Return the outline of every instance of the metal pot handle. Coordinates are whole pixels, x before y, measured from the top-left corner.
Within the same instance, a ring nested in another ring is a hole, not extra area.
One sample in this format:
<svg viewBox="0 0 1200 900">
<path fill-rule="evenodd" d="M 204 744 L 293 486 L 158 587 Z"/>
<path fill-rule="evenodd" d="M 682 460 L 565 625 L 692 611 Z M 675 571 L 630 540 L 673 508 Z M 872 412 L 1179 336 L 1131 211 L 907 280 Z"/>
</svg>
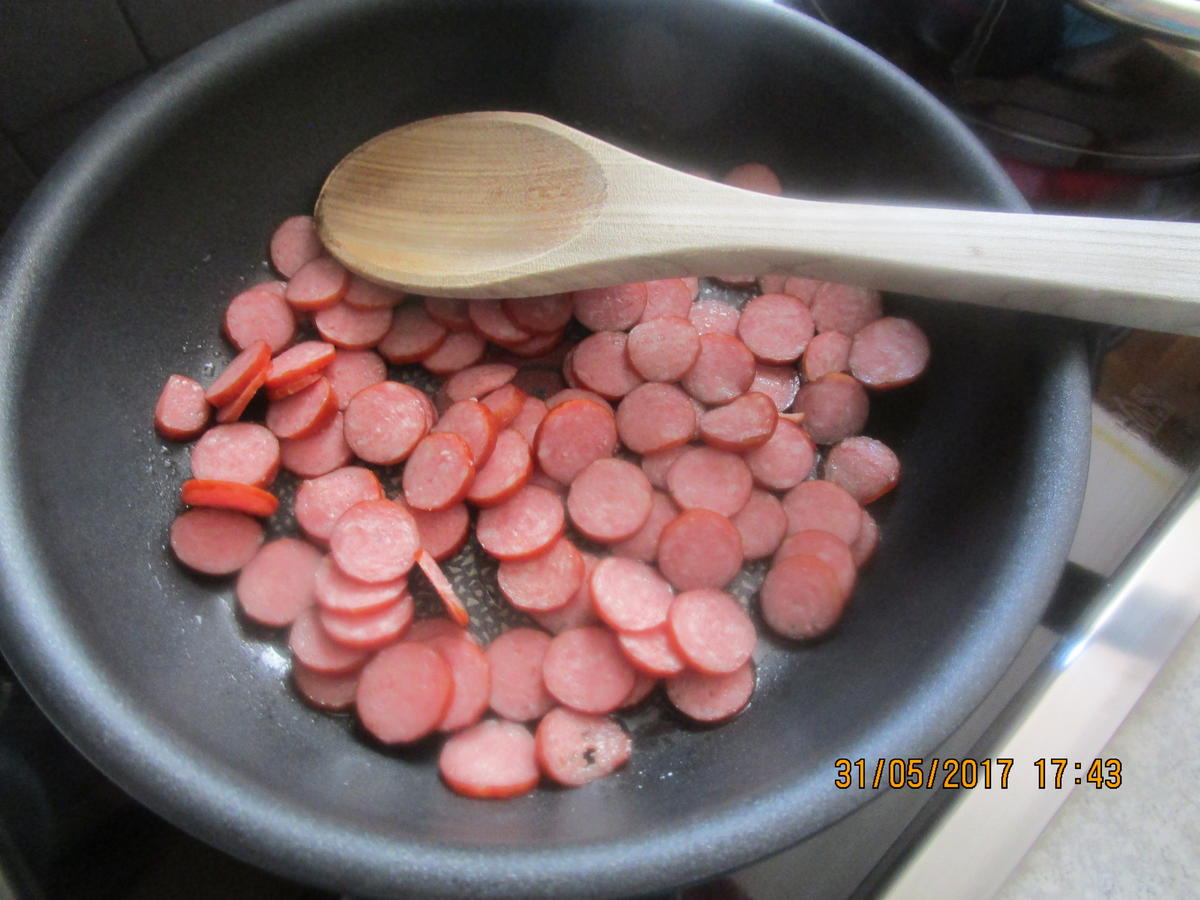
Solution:
<svg viewBox="0 0 1200 900">
<path fill-rule="evenodd" d="M 1074 5 L 1091 14 L 1122 26 L 1134 28 L 1157 37 L 1194 48 L 1200 48 L 1200 0 L 1072 0 Z"/>
</svg>

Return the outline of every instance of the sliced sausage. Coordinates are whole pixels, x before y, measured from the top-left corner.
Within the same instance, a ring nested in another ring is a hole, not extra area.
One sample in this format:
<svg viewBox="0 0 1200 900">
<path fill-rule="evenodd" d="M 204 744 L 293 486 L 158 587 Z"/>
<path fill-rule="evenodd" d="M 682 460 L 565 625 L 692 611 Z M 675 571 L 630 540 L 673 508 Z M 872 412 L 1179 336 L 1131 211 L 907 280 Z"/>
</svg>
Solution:
<svg viewBox="0 0 1200 900">
<path fill-rule="evenodd" d="M 789 294 L 797 297 L 811 307 L 817 292 L 826 282 L 801 276 L 791 276 L 785 280 L 780 292 Z"/>
<path fill-rule="evenodd" d="M 800 299 L 787 294 L 762 294 L 753 299 L 743 308 L 738 325 L 738 336 L 759 361 L 779 365 L 793 363 L 800 358 L 814 333 L 813 318 L 808 308 Z"/>
<path fill-rule="evenodd" d="M 638 531 L 649 517 L 653 496 L 652 486 L 638 466 L 617 457 L 592 461 L 571 483 L 567 500 L 567 509 L 572 522 L 579 531 L 592 540 L 609 543 L 625 540 Z"/>
<path fill-rule="evenodd" d="M 841 616 L 846 604 L 847 596 L 842 590 L 833 571 L 821 560 L 814 556 L 798 554 L 777 562 L 769 570 L 760 590 L 760 606 L 764 622 L 777 634 L 790 640 L 806 640 L 820 637 L 832 629 Z"/>
<path fill-rule="evenodd" d="M 278 273 L 290 279 L 307 263 L 322 255 L 324 249 L 316 230 L 315 223 L 311 216 L 301 215 L 287 218 L 276 228 L 270 240 L 269 253 L 271 263 Z"/>
<path fill-rule="evenodd" d="M 851 554 L 856 565 L 861 567 L 873 556 L 878 546 L 880 535 L 878 525 L 875 520 L 867 511 L 863 509 L 862 514 L 861 529 L 859 535 L 851 545 Z"/>
<path fill-rule="evenodd" d="M 533 360 L 546 358 L 553 351 L 561 345 L 564 332 L 560 331 L 548 334 L 535 334 L 525 341 L 518 343 L 505 345 L 506 349 L 516 357 Z"/>
<path fill-rule="evenodd" d="M 537 463 L 546 475 L 564 484 L 570 484 L 582 470 L 595 460 L 611 457 L 616 450 L 618 438 L 615 417 L 608 408 L 588 399 L 574 399 L 550 409 L 538 428 L 534 448 Z"/>
<path fill-rule="evenodd" d="M 559 538 L 548 550 L 536 556 L 519 560 L 505 560 L 500 563 L 497 575 L 498 585 L 505 598 L 516 608 L 525 612 L 544 612 L 563 608 L 578 591 L 584 577 L 585 567 L 583 557 L 569 539 Z"/>
<path fill-rule="evenodd" d="M 491 674 L 489 662 L 481 649 L 472 640 L 446 635 L 426 639 L 424 643 L 440 654 L 449 667 L 453 683 L 452 701 L 436 729 L 441 732 L 455 732 L 472 725 L 481 719 L 488 707 L 491 688 Z"/>
<path fill-rule="evenodd" d="M 786 494 L 782 502 L 788 518 L 788 533 L 811 529 L 828 531 L 850 545 L 856 539 L 861 528 L 862 519 L 860 506 L 844 488 L 832 482 L 823 480 L 810 480 L 797 485 Z"/>
<path fill-rule="evenodd" d="M 645 282 L 646 294 L 646 303 L 639 321 L 641 323 L 669 317 L 688 318 L 695 292 L 689 281 L 682 278 L 669 278 Z"/>
<path fill-rule="evenodd" d="M 690 509 L 683 512 L 663 529 L 659 544 L 658 565 L 661 572 L 676 589 L 682 591 L 709 587 L 720 588 L 731 582 L 740 570 L 744 561 L 740 535 L 728 518 L 706 509 Z"/>
<path fill-rule="evenodd" d="M 580 388 L 569 387 L 558 391 L 551 395 L 546 399 L 547 410 L 553 410 L 569 401 L 583 399 L 589 400 L 612 413 L 616 412 L 611 403 L 605 398 L 593 391 Z"/>
<path fill-rule="evenodd" d="M 628 761 L 632 751 L 632 739 L 614 719 L 603 716 L 585 715 L 562 706 L 550 711 L 538 725 L 535 735 L 535 750 L 540 769 L 548 777 L 559 784 L 569 787 L 578 787 L 609 775 Z"/>
<path fill-rule="evenodd" d="M 772 555 L 783 540 L 787 530 L 787 517 L 779 500 L 772 493 L 755 488 L 745 506 L 731 520 L 742 539 L 743 555 L 746 560 L 762 559 Z"/>
<path fill-rule="evenodd" d="M 586 337 L 577 345 L 571 358 L 571 371 L 582 387 L 595 392 L 608 399 L 620 399 L 644 381 L 630 364 L 626 352 L 628 336 L 624 332 L 614 331 L 600 331 Z"/>
<path fill-rule="evenodd" d="M 499 427 L 495 417 L 489 408 L 475 400 L 462 400 L 451 405 L 432 428 L 432 433 L 451 433 L 462 439 L 469 449 L 474 464 L 477 469 L 485 465 L 494 449 L 499 431 Z"/>
<path fill-rule="evenodd" d="M 468 311 L 468 301 L 464 299 L 433 297 L 426 297 L 423 302 L 423 306 L 426 312 L 431 318 L 451 331 L 465 332 L 474 330 Z"/>
<path fill-rule="evenodd" d="M 383 359 L 372 350 L 352 350 L 342 349 L 337 351 L 333 360 L 322 374 L 328 380 L 333 391 L 338 410 L 344 411 L 355 396 L 362 390 L 383 382 L 387 379 L 387 367 Z"/>
<path fill-rule="evenodd" d="M 307 437 L 280 441 L 280 459 L 284 468 L 302 478 L 314 478 L 349 464 L 354 456 L 344 437 L 342 413 L 338 412 L 325 426 Z"/>
<path fill-rule="evenodd" d="M 254 557 L 263 541 L 264 534 L 263 527 L 254 519 L 241 513 L 225 510 L 199 508 L 186 511 L 175 518 L 170 530 L 169 540 L 172 551 L 178 560 L 192 570 L 209 575 L 228 575 L 238 571 Z"/>
<path fill-rule="evenodd" d="M 612 552 L 618 556 L 639 560 L 648 563 L 652 562 L 657 558 L 658 546 L 663 528 L 678 515 L 679 510 L 672 500 L 665 494 L 657 490 L 653 494 L 650 514 L 642 527 L 629 538 L 611 545 Z"/>
<path fill-rule="evenodd" d="M 874 389 L 890 389 L 905 385 L 913 381 L 923 373 L 928 364 L 930 352 L 928 340 L 921 329 L 911 320 L 890 317 L 876 320 L 855 334 L 849 357 L 850 372 L 862 383 Z"/>
<path fill-rule="evenodd" d="M 179 441 L 189 441 L 203 433 L 208 423 L 211 412 L 203 387 L 196 381 L 185 376 L 174 375 L 169 376 L 156 402 L 154 420 L 157 433 L 170 440 Z"/>
<path fill-rule="evenodd" d="M 695 300 L 688 311 L 687 316 L 699 334 L 721 334 L 732 336 L 737 334 L 740 311 L 737 307 L 716 299 Z"/>
<path fill-rule="evenodd" d="M 494 506 L 507 500 L 528 481 L 532 470 L 532 454 L 524 438 L 515 429 L 505 429 L 498 434 L 494 447 L 485 464 L 477 470 L 466 494 L 466 499 L 478 506 Z"/>
<path fill-rule="evenodd" d="M 513 628 L 501 634 L 486 647 L 485 652 L 491 671 L 490 707 L 499 716 L 517 722 L 531 721 L 539 718 L 554 707 L 554 700 L 546 689 L 542 676 L 544 658 L 551 642 L 549 635 L 531 628 Z"/>
<path fill-rule="evenodd" d="M 561 331 L 570 323 L 573 313 L 573 300 L 571 294 L 553 294 L 533 297 L 506 299 L 502 301 L 503 310 L 517 327 L 532 334 L 541 335 L 553 334 Z"/>
<path fill-rule="evenodd" d="M 460 502 L 465 496 L 474 478 L 475 469 L 471 450 L 459 435 L 449 432 L 430 433 L 420 440 L 409 457 L 402 474 L 402 486 L 405 502 L 414 509 L 429 511 L 441 510 Z"/>
<path fill-rule="evenodd" d="M 817 289 L 811 301 L 811 310 L 814 323 L 818 332 L 836 331 L 849 336 L 855 335 L 859 330 L 882 316 L 882 300 L 878 291 L 862 287 L 830 282 L 825 282 Z"/>
<path fill-rule="evenodd" d="M 330 555 L 325 555 L 315 569 L 313 577 L 313 587 L 315 602 L 324 610 L 343 615 L 369 615 L 392 606 L 408 593 L 406 576 L 389 582 L 369 583 L 353 579 L 339 570 Z"/>
<path fill-rule="evenodd" d="M 317 382 L 323 376 L 319 373 L 299 377 L 273 388 L 267 388 L 266 392 L 268 399 L 272 401 L 285 399 Z"/>
<path fill-rule="evenodd" d="M 276 437 L 282 439 L 295 439 L 309 436 L 317 432 L 332 420 L 337 412 L 336 397 L 328 380 L 321 376 L 317 381 L 300 391 L 284 399 L 271 402 L 268 406 L 265 422 L 267 426 Z"/>
<path fill-rule="evenodd" d="M 264 341 L 256 341 L 240 353 L 231 361 L 208 389 L 205 396 L 208 402 L 215 407 L 223 407 L 240 398 L 249 386 L 257 380 L 260 385 L 265 381 L 265 377 L 270 365 L 271 349 Z"/>
<path fill-rule="evenodd" d="M 294 308 L 303 311 L 315 311 L 333 306 L 339 303 L 347 291 L 350 281 L 350 273 L 331 257 L 319 256 L 303 265 L 289 280 L 284 299 Z"/>
<path fill-rule="evenodd" d="M 618 709 L 623 710 L 635 707 L 642 703 L 653 691 L 659 684 L 659 678 L 637 671 L 634 687 Z"/>
<path fill-rule="evenodd" d="M 256 286 L 240 293 L 231 300 L 225 311 L 222 325 L 225 336 L 239 350 L 243 350 L 260 340 L 268 345 L 272 353 L 278 353 L 291 343 L 296 333 L 296 320 L 291 308 L 281 296 L 273 291 Z"/>
<path fill-rule="evenodd" d="M 362 310 L 391 309 L 397 306 L 405 297 L 405 293 L 398 289 L 376 284 L 358 276 L 352 276 L 342 302 L 347 305 Z"/>
<path fill-rule="evenodd" d="M 470 516 L 465 504 L 459 503 L 437 511 L 410 510 L 418 527 L 422 548 L 428 551 L 435 560 L 440 562 L 453 557 L 465 544 L 470 530 Z"/>
<path fill-rule="evenodd" d="M 412 624 L 415 608 L 414 601 L 410 594 L 404 592 L 392 604 L 371 612 L 350 614 L 331 611 L 323 608 L 318 611 L 318 617 L 324 631 L 336 642 L 352 649 L 372 651 L 377 650 L 400 639 Z"/>
<path fill-rule="evenodd" d="M 373 347 L 387 334 L 392 324 L 393 315 L 390 306 L 364 309 L 342 302 L 319 310 L 313 316 L 313 324 L 322 339 L 339 347 L 350 350 L 361 350 Z"/>
<path fill-rule="evenodd" d="M 447 330 L 445 326 L 431 318 L 425 308 L 414 303 L 405 305 L 395 310 L 390 329 L 378 343 L 377 350 L 390 364 L 397 365 L 421 362 L 439 348 L 447 337 Z"/>
<path fill-rule="evenodd" d="M 509 427 L 520 413 L 524 407 L 526 396 L 525 392 L 513 384 L 507 384 L 484 395 L 479 401 L 492 412 L 497 422 L 497 427 L 503 429 Z"/>
<path fill-rule="evenodd" d="M 547 489 L 527 483 L 503 504 L 482 510 L 477 521 L 476 536 L 484 551 L 499 559 L 518 559 L 532 556 L 544 551 L 563 533 L 565 522 L 563 503 L 559 496 Z"/>
<path fill-rule="evenodd" d="M 539 779 L 534 738 L 524 726 L 513 722 L 485 720 L 451 736 L 442 747 L 438 762 L 440 774 L 448 786 L 458 794 L 474 798 L 505 798 L 520 795 L 535 788 Z"/>
<path fill-rule="evenodd" d="M 644 631 L 634 632 L 623 632 L 618 635 L 618 642 L 622 650 L 631 663 L 640 673 L 658 677 L 668 677 L 682 672 L 688 666 L 673 644 L 666 621 L 660 625 Z"/>
<path fill-rule="evenodd" d="M 595 613 L 590 590 L 590 576 L 599 559 L 590 553 L 582 552 L 584 564 L 584 575 L 579 588 L 569 601 L 564 606 L 554 610 L 530 614 L 533 619 L 543 628 L 553 634 L 557 634 L 569 629 L 587 625 L 598 624 L 599 620 Z"/>
<path fill-rule="evenodd" d="M 431 427 L 430 417 L 423 394 L 415 388 L 395 382 L 385 381 L 359 391 L 347 406 L 344 415 L 344 431 L 347 442 L 356 455 L 365 462 L 381 465 L 392 465 L 405 459 Z"/>
<path fill-rule="evenodd" d="M 763 393 L 771 398 L 779 412 L 783 412 L 792 406 L 801 382 L 794 366 L 771 366 L 760 364 L 755 366 L 755 376 L 748 391 Z"/>
<path fill-rule="evenodd" d="M 276 391 L 289 385 L 307 378 L 315 379 L 335 359 L 336 347 L 323 341 L 304 341 L 284 351 L 271 360 L 267 374 L 265 385 L 268 391 Z M 289 390 L 285 396 L 296 392 Z"/>
<path fill-rule="evenodd" d="M 500 300 L 469 300 L 467 306 L 468 315 L 474 328 L 487 339 L 501 346 L 506 346 L 523 343 L 532 337 L 531 333 L 519 327 L 505 312 Z"/>
<path fill-rule="evenodd" d="M 378 739 L 387 744 L 412 743 L 433 732 L 444 717 L 453 697 L 453 682 L 450 670 L 443 657 L 430 647 L 420 643 L 406 641 L 384 648 L 362 669 L 356 694 L 356 709 L 363 726 Z"/>
<path fill-rule="evenodd" d="M 526 395 L 523 400 L 521 408 L 508 426 L 520 434 L 531 448 L 534 444 L 539 427 L 549 411 L 546 403 L 536 396 Z"/>
<path fill-rule="evenodd" d="M 900 463 L 894 452 L 882 442 L 865 436 L 855 436 L 842 441 L 830 449 L 824 464 L 824 477 L 846 489 L 861 504 L 870 503 L 895 488 L 900 474 Z"/>
<path fill-rule="evenodd" d="M 847 372 L 849 367 L 849 355 L 852 342 L 852 338 L 838 331 L 825 331 L 815 336 L 806 347 L 801 364 L 801 371 L 806 381 L 814 381 L 831 372 Z"/>
<path fill-rule="evenodd" d="M 591 575 L 591 588 L 594 606 L 601 619 L 612 628 L 625 632 L 641 632 L 663 624 L 675 595 L 669 583 L 651 566 L 636 560 L 614 556 L 599 561 Z"/>
<path fill-rule="evenodd" d="M 773 400 L 765 394 L 750 391 L 736 398 L 726 405 L 708 410 L 700 417 L 699 426 L 700 437 L 707 444 L 718 449 L 738 453 L 747 451 L 764 444 L 774 432 L 780 416 Z"/>
<path fill-rule="evenodd" d="M 586 327 L 594 332 L 613 332 L 626 331 L 634 326 L 642 316 L 647 300 L 647 291 L 644 283 L 631 283 L 615 286 L 577 291 L 572 295 L 575 317 Z"/>
<path fill-rule="evenodd" d="M 723 591 L 709 588 L 685 591 L 674 598 L 667 616 L 667 625 L 674 646 L 693 669 L 709 674 L 728 674 L 738 669 L 749 660 L 757 642 L 757 632 L 750 617 L 734 597 Z"/>
<path fill-rule="evenodd" d="M 850 546 L 843 540 L 830 532 L 813 529 L 808 529 L 792 533 L 778 547 L 774 561 L 779 562 L 793 555 L 807 555 L 819 559 L 827 565 L 835 577 L 840 589 L 847 596 L 852 592 L 857 576 L 856 566 Z"/>
<path fill-rule="evenodd" d="M 687 445 L 683 445 L 656 453 L 643 455 L 641 462 L 641 466 L 648 479 L 654 487 L 664 491 L 668 488 L 667 477 L 670 468 L 679 457 L 693 448 Z"/>
<path fill-rule="evenodd" d="M 743 710 L 749 702 L 753 693 L 755 677 L 752 663 L 748 662 L 733 673 L 722 675 L 710 675 L 694 671 L 686 671 L 666 680 L 666 691 L 668 699 L 676 709 L 692 720 L 704 723 L 714 723 L 728 720 Z"/>
<path fill-rule="evenodd" d="M 694 364 L 682 380 L 683 387 L 690 395 L 705 404 L 720 404 L 725 403 L 746 392 L 753 382 L 755 373 L 755 360 L 753 355 L 738 338 L 724 334 L 711 333 L 700 336 L 700 351 Z"/>
<path fill-rule="evenodd" d="M 455 591 L 452 584 L 428 550 L 422 549 L 417 553 L 416 563 L 439 597 L 448 616 L 459 627 L 465 629 L 470 625 L 469 613 Z"/>
<path fill-rule="evenodd" d="M 644 379 L 651 382 L 674 382 L 682 378 L 690 369 L 697 359 L 700 349 L 700 337 L 694 326 L 685 317 L 658 317 L 633 327 L 626 344 L 626 350 L 631 366 Z"/>
<path fill-rule="evenodd" d="M 814 381 L 801 385 L 794 407 L 796 411 L 804 414 L 804 428 L 817 444 L 832 444 L 852 435 L 860 433 L 867 420 L 869 409 L 869 400 L 863 387 L 855 377 L 842 373 L 836 372 L 827 374 Z"/>
<path fill-rule="evenodd" d="M 748 501 L 753 485 L 751 471 L 741 457 L 735 454 L 707 447 L 696 447 L 683 452 L 667 472 L 667 486 L 673 500 L 683 509 L 708 509 L 727 517 L 735 515 Z"/>
<path fill-rule="evenodd" d="M 303 664 L 293 659 L 292 668 L 292 678 L 294 686 L 302 698 L 310 705 L 318 709 L 333 712 L 345 710 L 353 706 L 359 675 L 358 671 L 342 675 L 326 675 L 307 668 Z"/>
<path fill-rule="evenodd" d="M 262 369 L 256 371 L 241 393 L 234 399 L 227 404 L 218 407 L 215 418 L 217 422 L 222 424 L 236 422 L 244 412 L 265 382 L 266 370 Z"/>
<path fill-rule="evenodd" d="M 474 366 L 460 371 L 449 377 L 442 388 L 452 403 L 464 400 L 477 400 L 510 383 L 518 372 L 514 365 L 492 363 Z"/>
<path fill-rule="evenodd" d="M 280 449 L 278 440 L 266 427 L 252 423 L 235 423 L 213 427 L 208 430 L 193 447 L 190 461 L 193 477 L 200 479 L 239 482 L 265 488 L 275 479 L 280 463 Z"/>
<path fill-rule="evenodd" d="M 188 479 L 181 487 L 181 502 L 186 506 L 228 509 L 259 517 L 271 517 L 278 507 L 278 498 L 263 489 L 239 482 L 196 479 Z"/>
<path fill-rule="evenodd" d="M 318 609 L 309 607 L 299 613 L 289 628 L 288 645 L 295 658 L 311 670 L 329 675 L 340 675 L 360 669 L 371 655 L 366 651 L 347 647 L 333 640 L 321 625 Z"/>
<path fill-rule="evenodd" d="M 329 538 L 330 550 L 336 564 L 346 575 L 373 583 L 391 581 L 407 574 L 416 560 L 421 544 L 415 521 L 407 510 L 390 500 L 364 500 L 351 507 L 337 519 Z"/>
<path fill-rule="evenodd" d="M 654 453 L 687 443 L 696 433 L 698 424 L 696 410 L 690 397 L 674 384 L 646 383 L 634 389 L 620 401 L 616 413 L 617 434 L 626 447 L 637 454 Z"/>
<path fill-rule="evenodd" d="M 622 653 L 613 633 L 604 627 L 586 626 L 562 632 L 551 640 L 543 661 L 543 679 L 547 690 L 560 703 L 582 713 L 603 714 L 615 710 L 628 695 L 635 682 L 635 671 Z"/>
<path fill-rule="evenodd" d="M 816 449 L 812 439 L 801 427 L 785 419 L 780 419 L 771 437 L 762 445 L 745 454 L 743 458 L 749 468 L 755 482 L 766 489 L 780 491 L 789 489 L 808 478 L 813 470 L 816 459 Z"/>
<path fill-rule="evenodd" d="M 302 481 L 297 490 L 294 503 L 294 511 L 298 527 L 311 539 L 321 544 L 327 543 L 338 519 L 351 507 L 362 501 L 383 499 L 384 494 L 382 486 L 373 472 L 362 467 L 348 466 L 315 478 Z"/>
<path fill-rule="evenodd" d="M 437 375 L 449 375 L 475 364 L 482 358 L 486 348 L 486 340 L 474 331 L 461 331 L 449 333 L 436 350 L 421 359 L 421 364 L 430 372 Z"/>
</svg>

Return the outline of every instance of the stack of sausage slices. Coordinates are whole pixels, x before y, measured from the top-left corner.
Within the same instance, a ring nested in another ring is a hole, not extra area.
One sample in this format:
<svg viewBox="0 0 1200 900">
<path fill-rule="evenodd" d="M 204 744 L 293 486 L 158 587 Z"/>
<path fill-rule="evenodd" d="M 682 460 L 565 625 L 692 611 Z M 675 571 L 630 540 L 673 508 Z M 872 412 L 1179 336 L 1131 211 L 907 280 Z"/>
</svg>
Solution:
<svg viewBox="0 0 1200 900">
<path fill-rule="evenodd" d="M 295 689 L 323 711 L 353 710 L 364 728 L 384 745 L 409 744 L 442 734 L 439 770 L 450 789 L 474 797 L 508 797 L 532 790 L 542 778 L 575 787 L 612 773 L 630 759 L 632 739 L 614 714 L 642 703 L 661 683 L 671 707 L 697 723 L 722 723 L 746 708 L 754 688 L 755 619 L 727 588 L 749 560 L 770 560 L 753 606 L 771 631 L 793 642 L 821 637 L 836 625 L 880 533 L 866 506 L 896 486 L 900 462 L 885 444 L 864 435 L 870 393 L 907 385 L 927 366 L 928 342 L 913 321 L 883 316 L 879 294 L 868 289 L 801 278 L 722 276 L 725 282 L 756 288 L 742 308 L 701 293 L 696 279 L 670 279 L 535 298 L 475 301 L 408 297 L 352 276 L 325 253 L 308 216 L 283 221 L 271 239 L 271 263 L 286 280 L 259 284 L 235 296 L 224 311 L 223 334 L 240 351 L 207 388 L 185 375 L 170 375 L 155 406 L 155 427 L 169 441 L 196 441 L 169 543 L 181 564 L 209 576 L 235 576 L 238 607 L 253 623 L 287 630 Z M 479 548 L 499 561 L 495 587 L 524 621 L 480 647 L 469 613 L 440 567 L 464 550 L 472 531 Z M 753 164 L 734 170 L 726 180 L 752 189 L 779 190 L 769 169 Z M 409 579 L 436 591 L 446 615 L 417 619 Z M 289 517 L 271 488 L 281 468 L 300 479 Z M 417 365 L 441 380 L 435 392 L 412 386 Z M 298 533 L 265 541 L 264 519 L 277 531 L 293 516 Z"/>
</svg>

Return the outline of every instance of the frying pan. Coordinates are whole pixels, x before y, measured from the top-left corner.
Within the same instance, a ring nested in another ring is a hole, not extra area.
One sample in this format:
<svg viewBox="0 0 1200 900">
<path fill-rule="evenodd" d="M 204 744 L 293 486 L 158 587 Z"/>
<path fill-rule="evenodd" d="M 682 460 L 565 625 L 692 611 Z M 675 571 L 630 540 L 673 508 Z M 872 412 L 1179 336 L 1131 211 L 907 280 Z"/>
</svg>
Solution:
<svg viewBox="0 0 1200 900">
<path fill-rule="evenodd" d="M 265 277 L 264 240 L 281 217 L 310 209 L 324 174 L 354 145 L 405 120 L 474 108 L 539 111 L 664 162 L 717 171 L 748 159 L 770 163 L 793 193 L 1019 209 L 1019 196 L 974 140 L 935 102 L 885 62 L 816 22 L 775 6 L 719 0 L 659 2 L 536 0 L 310 2 L 281 7 L 172 63 L 112 111 L 46 178 L 8 234 L 0 261 L 0 535 L 2 652 L 56 724 L 113 780 L 165 817 L 229 852 L 292 877 L 359 894 L 626 894 L 659 890 L 745 864 L 810 836 L 868 800 L 871 792 L 835 790 L 833 759 L 921 756 L 953 730 L 994 684 L 1032 628 L 1061 570 L 1081 502 L 1088 431 L 1088 379 L 1080 333 L 1050 319 L 892 298 L 892 309 L 920 320 L 931 336 L 935 357 L 924 382 L 877 401 L 867 431 L 896 447 L 905 468 L 901 488 L 879 511 L 885 537 L 834 637 L 795 649 L 764 641 L 758 661 L 758 690 L 748 712 L 720 729 L 687 728 L 656 709 L 632 719 L 636 756 L 622 773 L 575 792 L 547 789 L 504 803 L 454 797 L 437 781 L 433 746 L 391 752 L 374 747 L 349 721 L 309 711 L 291 695 L 281 641 L 237 619 L 228 582 L 191 577 L 171 561 L 164 542 L 187 466 L 187 448 L 164 445 L 151 430 L 151 405 L 171 371 L 207 377 L 231 354 L 216 335 L 222 306 L 242 285 Z"/>
</svg>

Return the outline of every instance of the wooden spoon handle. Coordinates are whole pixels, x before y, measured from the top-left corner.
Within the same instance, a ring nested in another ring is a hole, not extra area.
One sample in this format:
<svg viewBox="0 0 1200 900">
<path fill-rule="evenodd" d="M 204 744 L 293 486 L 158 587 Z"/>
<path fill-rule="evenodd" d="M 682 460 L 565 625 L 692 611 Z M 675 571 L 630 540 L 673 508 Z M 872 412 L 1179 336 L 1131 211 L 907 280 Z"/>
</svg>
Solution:
<svg viewBox="0 0 1200 900">
<path fill-rule="evenodd" d="M 705 257 L 728 265 L 728 271 L 785 272 L 913 294 L 1044 313 L 1132 327 L 1200 335 L 1200 224 L 801 201 L 713 190 L 693 193 L 692 201 L 708 200 L 707 208 L 693 208 L 681 219 L 679 209 L 663 209 L 661 222 L 646 223 L 647 203 L 638 203 L 640 221 L 625 224 L 645 231 L 648 241 L 675 226 L 674 247 L 658 246 L 659 251 L 682 258 Z M 677 233 L 680 220 L 694 223 L 685 233 Z"/>
</svg>

